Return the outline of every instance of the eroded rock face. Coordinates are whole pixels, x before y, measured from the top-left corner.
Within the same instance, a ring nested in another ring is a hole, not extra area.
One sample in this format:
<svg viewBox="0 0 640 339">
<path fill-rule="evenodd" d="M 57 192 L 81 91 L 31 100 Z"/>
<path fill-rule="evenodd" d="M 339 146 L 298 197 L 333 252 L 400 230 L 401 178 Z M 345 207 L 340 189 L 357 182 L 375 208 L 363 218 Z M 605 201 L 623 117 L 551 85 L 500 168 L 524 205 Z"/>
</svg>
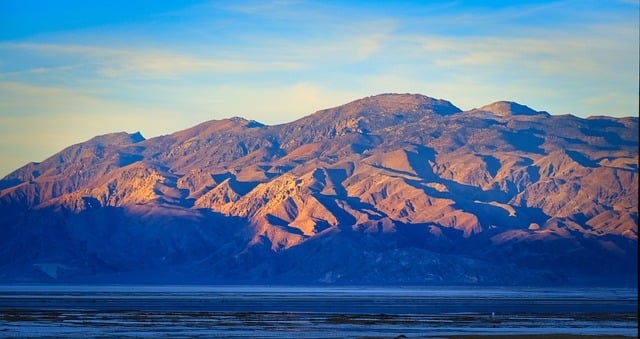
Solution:
<svg viewBox="0 0 640 339">
<path fill-rule="evenodd" d="M 513 102 L 499 102 L 464 112 L 448 102 L 419 95 L 386 94 L 362 99 L 339 107 L 324 110 L 288 124 L 269 126 L 240 118 L 212 121 L 166 136 L 145 140 L 138 134 L 117 133 L 99 137 L 68 148 L 41 163 L 29 164 L 0 180 L 0 281 L 279 282 L 283 283 L 542 284 L 562 283 L 637 284 L 638 186 L 638 118 L 627 118 L 555 116 Z"/>
</svg>

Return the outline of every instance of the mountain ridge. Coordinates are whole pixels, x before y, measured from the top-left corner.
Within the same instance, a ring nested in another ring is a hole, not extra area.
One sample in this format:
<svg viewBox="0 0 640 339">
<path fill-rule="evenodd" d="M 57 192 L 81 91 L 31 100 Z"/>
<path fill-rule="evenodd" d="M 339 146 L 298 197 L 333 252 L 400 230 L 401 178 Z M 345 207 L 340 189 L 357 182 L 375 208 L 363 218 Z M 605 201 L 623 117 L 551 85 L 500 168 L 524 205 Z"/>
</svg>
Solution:
<svg viewBox="0 0 640 339">
<path fill-rule="evenodd" d="M 311 283 L 524 284 L 586 283 L 611 278 L 611 284 L 637 284 L 638 118 L 554 116 L 513 102 L 501 101 L 464 112 L 448 101 L 415 94 L 381 94 L 320 111 L 289 123 L 271 126 L 237 117 L 210 121 L 168 135 L 145 139 L 140 134 L 112 133 L 67 148 L 42 162 L 29 164 L 0 179 L 0 220 L 5 237 L 0 264 L 0 281 L 54 281 L 144 279 L 146 273 L 167 281 L 229 282 L 234 281 Z M 104 236 L 104 245 L 89 233 L 95 229 Z M 59 241 L 59 247 L 46 241 L 43 234 Z M 307 268 L 305 260 L 315 263 Z"/>
</svg>

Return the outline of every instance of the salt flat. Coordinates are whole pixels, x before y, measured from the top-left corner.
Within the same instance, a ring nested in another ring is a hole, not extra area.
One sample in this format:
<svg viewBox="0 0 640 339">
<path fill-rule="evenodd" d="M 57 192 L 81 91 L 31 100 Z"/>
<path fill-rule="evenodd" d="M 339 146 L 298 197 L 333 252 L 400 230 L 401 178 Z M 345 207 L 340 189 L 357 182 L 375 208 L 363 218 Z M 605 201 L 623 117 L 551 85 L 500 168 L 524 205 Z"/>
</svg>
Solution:
<svg viewBox="0 0 640 339">
<path fill-rule="evenodd" d="M 637 289 L 604 289 L 448 288 L 312 287 L 256 286 L 72 286 L 22 285 L 18 286 L 0 286 L 0 337 L 149 337 L 306 338 L 393 338 L 404 334 L 409 338 L 473 335 L 526 335 L 551 334 L 637 337 Z"/>
</svg>

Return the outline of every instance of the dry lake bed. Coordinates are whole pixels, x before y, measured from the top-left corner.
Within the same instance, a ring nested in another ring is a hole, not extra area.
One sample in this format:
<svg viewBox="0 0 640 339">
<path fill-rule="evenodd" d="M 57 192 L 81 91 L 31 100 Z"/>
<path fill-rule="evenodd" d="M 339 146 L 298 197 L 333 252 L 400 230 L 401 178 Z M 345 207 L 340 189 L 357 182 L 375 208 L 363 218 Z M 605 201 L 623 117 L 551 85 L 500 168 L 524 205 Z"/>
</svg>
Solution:
<svg viewBox="0 0 640 339">
<path fill-rule="evenodd" d="M 142 286 L 103 285 L 99 286 L 61 285 L 0 285 L 0 337 L 27 337 L 104 338 L 109 337 L 228 338 L 463 338 L 505 336 L 527 338 L 574 338 L 584 336 L 603 338 L 638 337 L 637 289 L 611 288 L 558 288 L 384 287 L 297 287 L 271 286 Z"/>
</svg>

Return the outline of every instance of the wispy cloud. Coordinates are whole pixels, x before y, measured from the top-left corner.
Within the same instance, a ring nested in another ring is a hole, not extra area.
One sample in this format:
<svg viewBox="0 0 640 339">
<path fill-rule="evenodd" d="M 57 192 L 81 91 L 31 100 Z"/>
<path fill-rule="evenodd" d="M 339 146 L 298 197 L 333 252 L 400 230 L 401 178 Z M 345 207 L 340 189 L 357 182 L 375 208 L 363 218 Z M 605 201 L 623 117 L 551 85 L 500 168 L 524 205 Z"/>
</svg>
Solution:
<svg viewBox="0 0 640 339">
<path fill-rule="evenodd" d="M 134 76 L 153 78 L 165 78 L 177 77 L 186 75 L 208 73 L 208 74 L 225 73 L 247 73 L 293 71 L 298 71 L 305 68 L 305 64 L 294 62 L 279 61 L 270 62 L 231 60 L 233 59 L 217 59 L 197 58 L 184 55 L 159 55 L 155 53 L 142 53 L 134 55 L 130 55 L 116 63 L 110 63 L 101 69 L 102 74 L 113 77 Z"/>
<path fill-rule="evenodd" d="M 270 61 L 248 60 L 229 59 L 212 57 L 203 57 L 175 52 L 167 49 L 136 48 L 131 46 L 120 48 L 111 48 L 99 46 L 88 46 L 68 44 L 34 43 L 5 43 L 0 45 L 0 49 L 8 52 L 29 53 L 36 54 L 39 59 L 54 58 L 62 58 L 71 63 L 84 64 L 89 63 L 93 65 L 96 73 L 111 77 L 133 77 L 156 78 L 177 77 L 197 73 L 246 73 L 302 70 L 305 66 L 303 63 L 286 61 Z M 49 69 L 43 67 L 29 68 L 30 72 L 44 72 L 60 70 L 56 67 Z"/>
<path fill-rule="evenodd" d="M 604 38 L 558 37 L 545 37 L 536 38 L 532 37 L 511 37 L 461 38 L 421 37 L 424 52 L 434 57 L 439 66 L 451 68 L 472 66 L 489 67 L 498 69 L 511 66 L 522 68 L 521 71 L 533 71 L 556 76 L 565 76 L 569 75 L 581 77 L 589 75 L 610 75 L 611 70 L 617 68 L 621 65 L 629 65 L 637 55 L 632 47 L 627 44 L 626 39 L 615 41 Z"/>
</svg>

